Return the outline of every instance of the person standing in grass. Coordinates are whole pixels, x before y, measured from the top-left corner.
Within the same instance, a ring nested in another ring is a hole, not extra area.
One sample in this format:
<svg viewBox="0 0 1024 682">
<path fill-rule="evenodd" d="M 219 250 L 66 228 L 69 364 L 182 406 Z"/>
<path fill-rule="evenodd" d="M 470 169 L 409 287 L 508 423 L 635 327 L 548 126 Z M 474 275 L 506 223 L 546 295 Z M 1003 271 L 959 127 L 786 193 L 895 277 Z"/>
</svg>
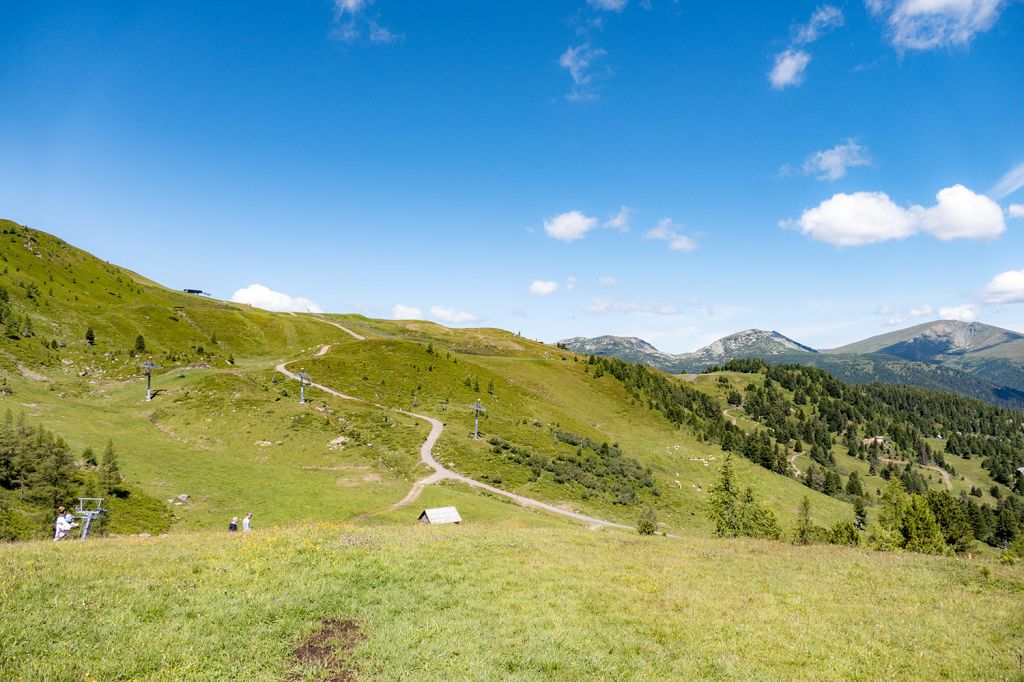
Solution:
<svg viewBox="0 0 1024 682">
<path fill-rule="evenodd" d="M 246 516 L 244 517 L 243 522 L 243 531 L 248 532 L 252 530 L 251 521 L 253 514 L 252 512 L 248 512 Z"/>
<path fill-rule="evenodd" d="M 61 506 L 58 511 L 58 514 L 55 521 L 55 525 L 54 542 L 65 538 L 70 530 L 78 524 L 72 522 L 73 517 L 65 507 Z"/>
<path fill-rule="evenodd" d="M 238 531 L 238 516 L 232 518 L 229 524 L 229 532 L 234 532 Z"/>
</svg>

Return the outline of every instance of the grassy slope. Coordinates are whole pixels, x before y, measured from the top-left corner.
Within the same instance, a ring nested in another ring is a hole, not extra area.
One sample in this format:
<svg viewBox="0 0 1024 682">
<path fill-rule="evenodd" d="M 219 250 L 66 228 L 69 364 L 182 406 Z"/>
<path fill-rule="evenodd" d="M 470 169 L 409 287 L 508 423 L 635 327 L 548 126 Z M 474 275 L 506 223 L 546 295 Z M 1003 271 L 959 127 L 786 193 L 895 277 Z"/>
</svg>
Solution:
<svg viewBox="0 0 1024 682">
<path fill-rule="evenodd" d="M 611 532 L 592 532 L 520 510 L 478 496 L 451 491 L 467 504 L 467 524 L 460 527 L 318 525 L 230 537 L 222 533 L 62 544 L 31 543 L 5 548 L 0 558 L 0 670 L 7 679 L 280 679 L 286 673 L 317 680 L 318 670 L 294 664 L 290 651 L 325 618 L 354 619 L 367 638 L 346 656 L 364 679 L 747 679 L 752 680 L 1019 679 L 1024 620 L 1019 607 L 1024 588 L 1022 569 L 993 565 L 987 578 L 976 562 L 825 547 L 797 547 L 768 542 L 649 538 Z"/>
<path fill-rule="evenodd" d="M 425 323 L 379 323 L 364 320 L 365 328 L 381 330 L 390 336 L 335 346 L 327 355 L 301 363 L 317 380 L 368 400 L 413 409 L 414 394 L 417 411 L 442 419 L 448 425 L 436 451 L 437 458 L 461 472 L 481 479 L 501 479 L 501 487 L 628 523 L 635 521 L 636 508 L 616 506 L 607 500 L 582 498 L 582 489 L 556 484 L 548 473 L 531 482 L 528 469 L 491 453 L 486 438 L 495 435 L 540 453 L 571 452 L 574 448 L 553 443 L 552 428 L 571 431 L 600 442 L 619 443 L 626 454 L 651 467 L 663 495 L 646 499 L 658 508 L 661 520 L 674 532 L 689 528 L 708 529 L 703 502 L 724 455 L 718 447 L 697 441 L 687 430 L 677 430 L 656 413 L 631 403 L 621 385 L 608 375 L 597 380 L 585 372 L 586 363 L 573 361 L 573 355 L 495 330 L 469 330 L 463 334 Z M 793 480 L 770 473 L 743 460 L 736 461 L 741 478 L 781 515 L 784 525 L 791 525 L 802 495 L 812 496 L 817 521 L 826 525 L 852 516 L 851 506 L 813 492 Z M 479 383 L 488 414 L 481 422 L 482 439 L 475 442 L 468 438 L 474 423 L 469 406 L 478 394 L 463 384 L 466 377 Z M 464 350 L 447 357 L 442 342 Z M 427 343 L 434 343 L 435 355 L 426 353 Z M 492 380 L 496 389 L 492 396 L 485 391 Z M 417 342 L 397 338 L 403 331 Z M 450 401 L 447 411 L 441 411 L 444 400 Z"/>
</svg>

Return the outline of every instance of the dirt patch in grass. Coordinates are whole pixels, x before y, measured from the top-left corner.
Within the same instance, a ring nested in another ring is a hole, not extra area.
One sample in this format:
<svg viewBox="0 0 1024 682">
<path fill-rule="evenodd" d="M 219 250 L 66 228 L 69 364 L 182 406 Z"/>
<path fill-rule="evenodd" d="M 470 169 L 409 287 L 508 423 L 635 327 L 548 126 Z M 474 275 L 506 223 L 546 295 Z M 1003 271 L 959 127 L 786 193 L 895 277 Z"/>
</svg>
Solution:
<svg viewBox="0 0 1024 682">
<path fill-rule="evenodd" d="M 351 682 L 358 679 L 358 669 L 347 660 L 349 652 L 365 638 L 356 621 L 330 618 L 322 620 L 320 629 L 310 634 L 292 653 L 292 660 L 301 671 L 288 676 L 288 681 L 297 681 L 305 678 L 307 673 L 315 672 L 322 673 L 316 677 L 331 682 Z"/>
</svg>

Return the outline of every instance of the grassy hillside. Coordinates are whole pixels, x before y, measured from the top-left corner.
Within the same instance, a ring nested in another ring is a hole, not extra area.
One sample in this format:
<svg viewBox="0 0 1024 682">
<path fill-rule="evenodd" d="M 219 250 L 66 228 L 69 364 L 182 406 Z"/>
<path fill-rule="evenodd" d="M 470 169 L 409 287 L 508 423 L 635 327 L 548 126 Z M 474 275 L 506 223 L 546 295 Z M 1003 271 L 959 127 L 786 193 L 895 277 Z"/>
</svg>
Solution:
<svg viewBox="0 0 1024 682">
<path fill-rule="evenodd" d="M 483 507 L 508 506 L 471 495 L 478 503 L 466 507 L 467 524 L 461 527 L 409 527 L 324 524 L 230 537 L 220 532 L 147 539 L 116 539 L 77 544 L 30 543 L 3 549 L 0 558 L 0 670 L 7 679 L 349 679 L 347 673 L 364 680 L 541 679 L 736 679 L 741 680 L 1020 679 L 1024 621 L 1019 606 L 1024 590 L 1024 575 L 1018 567 L 826 547 L 799 548 L 770 542 L 651 538 L 568 526 L 537 527 L 538 515 L 515 509 L 485 512 Z M 496 523 L 477 521 L 478 516 L 501 516 Z"/>
<path fill-rule="evenodd" d="M 165 501 L 187 493 L 187 504 L 167 503 L 175 531 L 224 527 L 230 517 L 253 510 L 262 525 L 318 518 L 342 519 L 389 507 L 425 472 L 416 462 L 427 425 L 389 410 L 341 400 L 310 388 L 308 405 L 296 404 L 296 386 L 272 370 L 282 359 L 310 372 L 319 382 L 390 408 L 413 409 L 449 423 L 434 454 L 454 470 L 503 488 L 631 525 L 645 505 L 655 506 L 666 529 L 709 528 L 704 500 L 724 453 L 634 400 L 613 377 L 595 378 L 583 358 L 495 329 L 449 329 L 429 323 L 372 320 L 358 316 L 319 316 L 273 313 L 172 291 L 133 273 L 98 260 L 50 235 L 5 222 L 0 232 L 1 284 L 8 293 L 10 332 L 0 339 L 0 371 L 10 392 L 0 392 L 0 405 L 56 432 L 77 452 L 114 440 L 126 480 L 142 494 Z M 791 526 L 805 489 L 796 481 L 739 461 L 739 476 Z M 813 492 L 815 517 L 825 526 L 851 517 L 850 505 Z M 163 366 L 154 372 L 155 400 L 146 403 L 140 362 L 148 358 Z M 483 439 L 473 442 L 471 404 L 479 395 L 488 409 L 482 421 Z M 129 531 L 164 531 L 146 517 L 113 527 Z M 39 509 L 35 533 L 46 534 L 48 510 Z M 361 342 L 329 323 L 332 319 L 367 337 Z M 329 354 L 313 357 L 322 344 L 332 344 Z M 96 344 L 87 343 L 85 331 L 92 328 Z M 135 348 L 141 334 L 146 350 Z"/>
</svg>

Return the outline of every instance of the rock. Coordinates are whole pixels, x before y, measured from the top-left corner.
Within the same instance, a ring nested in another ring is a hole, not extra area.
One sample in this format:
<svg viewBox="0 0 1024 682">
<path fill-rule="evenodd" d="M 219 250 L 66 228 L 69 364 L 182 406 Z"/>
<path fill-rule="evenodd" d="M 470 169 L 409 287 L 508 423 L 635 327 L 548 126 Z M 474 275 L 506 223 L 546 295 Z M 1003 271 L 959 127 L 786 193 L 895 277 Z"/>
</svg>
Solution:
<svg viewBox="0 0 1024 682">
<path fill-rule="evenodd" d="M 178 500 L 183 503 L 185 503 L 189 501 L 191 497 L 187 494 L 180 494 L 175 498 Z"/>
<path fill-rule="evenodd" d="M 143 532 L 139 534 L 138 537 L 142 538 L 151 537 L 151 534 L 147 532 Z"/>
</svg>

